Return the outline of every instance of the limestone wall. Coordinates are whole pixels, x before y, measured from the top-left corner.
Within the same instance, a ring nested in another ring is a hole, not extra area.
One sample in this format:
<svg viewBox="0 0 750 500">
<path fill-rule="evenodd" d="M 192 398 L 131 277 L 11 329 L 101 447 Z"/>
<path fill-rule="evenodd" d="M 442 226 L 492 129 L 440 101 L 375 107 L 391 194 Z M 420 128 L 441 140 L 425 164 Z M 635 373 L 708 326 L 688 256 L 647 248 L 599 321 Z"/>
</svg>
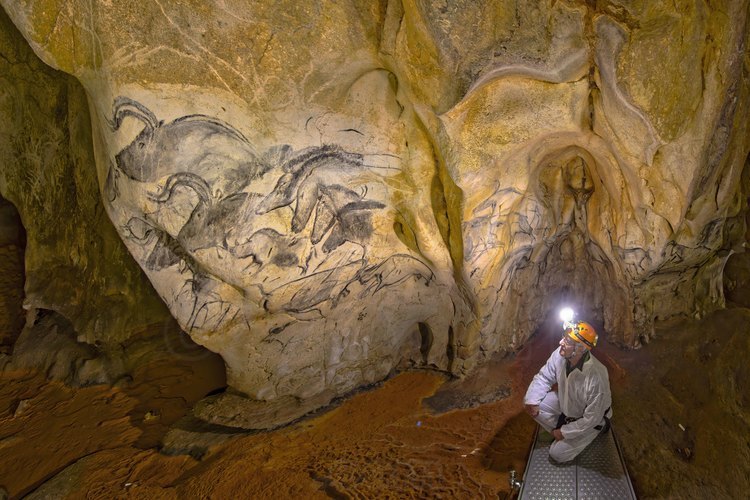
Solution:
<svg viewBox="0 0 750 500">
<path fill-rule="evenodd" d="M 7 310 L 6 326 L 17 334 L 25 319 L 16 302 L 22 300 L 26 310 L 44 309 L 56 311 L 72 323 L 80 341 L 105 346 L 117 345 L 148 325 L 168 317 L 168 313 L 119 238 L 104 210 L 96 180 L 87 97 L 80 83 L 70 76 L 47 66 L 36 57 L 4 12 L 0 10 L 0 194 L 17 209 L 23 227 L 14 231 L 25 231 L 25 249 L 15 236 L 3 244 L 5 265 L 10 266 L 4 277 L 3 299 L 13 300 L 14 308 Z M 17 264 L 10 262 L 18 256 L 23 260 Z"/>
</svg>

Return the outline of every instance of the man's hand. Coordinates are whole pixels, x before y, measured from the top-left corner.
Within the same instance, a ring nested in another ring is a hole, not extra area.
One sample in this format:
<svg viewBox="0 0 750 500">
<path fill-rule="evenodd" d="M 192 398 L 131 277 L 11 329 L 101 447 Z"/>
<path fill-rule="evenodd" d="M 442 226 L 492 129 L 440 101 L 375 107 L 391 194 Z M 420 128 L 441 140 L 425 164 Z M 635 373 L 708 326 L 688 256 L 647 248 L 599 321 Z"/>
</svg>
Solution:
<svg viewBox="0 0 750 500">
<path fill-rule="evenodd" d="M 560 429 L 554 429 L 552 432 L 552 434 L 554 438 L 556 441 L 560 441 L 564 439 L 563 435 Z"/>
<path fill-rule="evenodd" d="M 525 410 L 530 416 L 535 417 L 539 414 L 539 407 L 538 405 L 534 405 L 526 404 L 525 406 Z"/>
</svg>

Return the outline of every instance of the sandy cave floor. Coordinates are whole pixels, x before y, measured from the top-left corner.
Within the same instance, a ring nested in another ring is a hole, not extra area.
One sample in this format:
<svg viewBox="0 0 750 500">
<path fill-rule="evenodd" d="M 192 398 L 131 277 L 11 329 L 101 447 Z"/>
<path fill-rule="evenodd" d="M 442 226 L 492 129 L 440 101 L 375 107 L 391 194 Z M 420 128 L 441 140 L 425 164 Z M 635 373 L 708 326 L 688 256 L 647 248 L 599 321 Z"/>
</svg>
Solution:
<svg viewBox="0 0 750 500">
<path fill-rule="evenodd" d="M 441 374 L 424 371 L 406 372 L 338 403 L 332 408 L 273 432 L 242 435 L 210 448 L 199 460 L 188 455 L 166 456 L 155 447 L 170 425 L 187 412 L 190 404 L 209 392 L 216 381 L 195 362 L 157 362 L 142 368 L 124 389 L 99 386 L 73 389 L 33 373 L 4 373 L 0 387 L 0 486 L 11 496 L 88 498 L 511 498 L 507 472 L 513 468 L 522 475 L 534 429 L 533 422 L 522 411 L 522 398 L 529 381 L 555 346 L 560 332 L 542 330 L 518 353 L 488 364 L 466 381 L 449 381 Z M 614 400 L 614 424 L 639 498 L 745 498 L 750 487 L 750 372 L 746 360 L 750 350 L 750 309 L 735 308 L 714 313 L 704 320 L 663 325 L 654 341 L 637 351 L 624 351 L 604 343 L 596 354 L 609 368 Z M 441 412 L 448 407 L 486 400 L 489 394 L 501 399 L 471 408 Z"/>
</svg>

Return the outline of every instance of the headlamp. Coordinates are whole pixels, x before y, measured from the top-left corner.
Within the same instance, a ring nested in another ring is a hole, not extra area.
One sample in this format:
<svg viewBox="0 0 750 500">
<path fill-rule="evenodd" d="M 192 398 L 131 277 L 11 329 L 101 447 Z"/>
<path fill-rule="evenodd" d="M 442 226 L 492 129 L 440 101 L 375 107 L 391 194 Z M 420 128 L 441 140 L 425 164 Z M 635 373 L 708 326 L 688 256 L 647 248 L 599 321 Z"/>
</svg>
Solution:
<svg viewBox="0 0 750 500">
<path fill-rule="evenodd" d="M 563 323 L 563 329 L 565 330 L 572 329 L 574 325 L 573 320 L 575 316 L 575 313 L 573 309 L 569 307 L 566 307 L 560 310 L 559 316 Z"/>
<path fill-rule="evenodd" d="M 570 323 L 573 319 L 575 317 L 575 313 L 572 308 L 566 307 L 562 309 L 561 308 L 559 315 L 560 319 L 565 323 Z"/>
</svg>

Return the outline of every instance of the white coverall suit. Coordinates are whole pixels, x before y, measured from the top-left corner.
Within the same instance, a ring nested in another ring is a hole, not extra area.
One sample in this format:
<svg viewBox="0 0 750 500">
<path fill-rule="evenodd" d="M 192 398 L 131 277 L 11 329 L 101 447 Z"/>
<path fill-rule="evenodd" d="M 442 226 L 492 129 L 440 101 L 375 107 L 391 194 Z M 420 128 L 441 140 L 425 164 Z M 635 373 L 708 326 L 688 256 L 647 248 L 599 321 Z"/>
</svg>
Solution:
<svg viewBox="0 0 750 500">
<path fill-rule="evenodd" d="M 561 411 L 565 416 L 579 419 L 564 425 L 560 428 L 564 439 L 551 444 L 549 453 L 551 458 L 557 462 L 567 462 L 572 460 L 587 446 L 591 443 L 600 432 L 595 426 L 604 425 L 604 416 L 611 417 L 611 395 L 607 369 L 591 353 L 580 369 L 574 368 L 566 377 L 566 359 L 560 355 L 559 349 L 554 351 L 548 360 L 531 382 L 524 399 L 525 404 L 539 406 L 539 413 L 534 419 L 549 433 L 556 427 Z M 551 391 L 552 385 L 558 383 L 557 392 Z"/>
</svg>

